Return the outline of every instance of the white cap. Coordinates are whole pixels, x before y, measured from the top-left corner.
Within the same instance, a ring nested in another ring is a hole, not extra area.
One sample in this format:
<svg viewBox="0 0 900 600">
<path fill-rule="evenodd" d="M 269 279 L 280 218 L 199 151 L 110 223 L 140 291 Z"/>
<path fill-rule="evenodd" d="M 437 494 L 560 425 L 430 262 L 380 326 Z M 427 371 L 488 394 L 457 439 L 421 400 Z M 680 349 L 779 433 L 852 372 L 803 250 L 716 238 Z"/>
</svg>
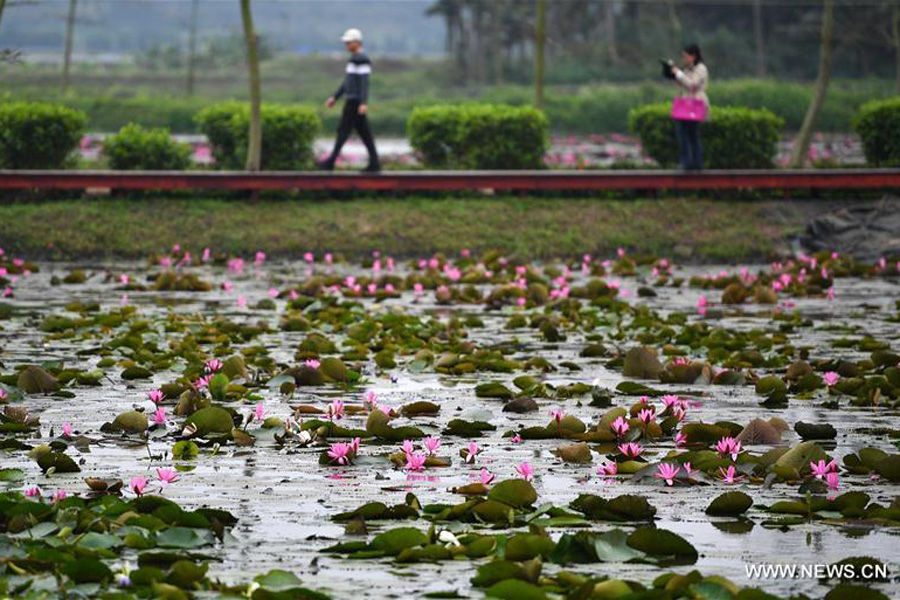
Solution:
<svg viewBox="0 0 900 600">
<path fill-rule="evenodd" d="M 346 30 L 342 36 L 341 41 L 346 43 L 349 42 L 362 42 L 363 38 L 362 33 L 359 29 L 351 28 Z"/>
</svg>

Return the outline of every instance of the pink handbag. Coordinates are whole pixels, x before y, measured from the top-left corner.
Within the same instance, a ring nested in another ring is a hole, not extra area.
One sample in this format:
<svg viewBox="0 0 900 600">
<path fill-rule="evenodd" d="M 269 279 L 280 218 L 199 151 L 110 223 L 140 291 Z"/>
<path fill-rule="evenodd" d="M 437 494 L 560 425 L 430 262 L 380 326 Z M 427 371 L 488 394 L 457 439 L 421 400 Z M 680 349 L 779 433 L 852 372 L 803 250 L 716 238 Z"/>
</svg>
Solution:
<svg viewBox="0 0 900 600">
<path fill-rule="evenodd" d="M 681 120 L 702 122 L 706 120 L 708 115 L 708 109 L 707 105 L 703 100 L 687 97 L 676 97 L 673 102 L 671 114 L 672 118 L 676 120 Z"/>
</svg>

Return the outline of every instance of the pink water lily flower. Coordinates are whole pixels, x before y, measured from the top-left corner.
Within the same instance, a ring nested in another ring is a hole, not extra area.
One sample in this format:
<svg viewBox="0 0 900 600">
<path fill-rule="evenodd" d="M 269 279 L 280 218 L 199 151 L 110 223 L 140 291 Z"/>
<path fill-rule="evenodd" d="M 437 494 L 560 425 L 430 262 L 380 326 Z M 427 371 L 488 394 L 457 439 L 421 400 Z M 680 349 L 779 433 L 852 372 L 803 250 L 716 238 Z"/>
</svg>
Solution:
<svg viewBox="0 0 900 600">
<path fill-rule="evenodd" d="M 343 400 L 339 399 L 334 399 L 327 409 L 326 411 L 326 415 L 329 420 L 333 421 L 341 419 L 343 417 L 344 409 L 344 404 Z"/>
<path fill-rule="evenodd" d="M 373 411 L 379 409 L 379 405 L 377 399 L 377 395 L 372 391 L 368 391 L 363 400 L 363 407 L 369 411 Z"/>
<path fill-rule="evenodd" d="M 534 467 L 528 462 L 523 462 L 515 468 L 516 472 L 524 479 L 527 481 L 532 481 L 535 471 Z"/>
<path fill-rule="evenodd" d="M 73 433 L 73 429 L 71 424 L 69 423 L 64 423 L 62 426 L 62 435 L 67 438 L 71 437 Z"/>
<path fill-rule="evenodd" d="M 360 437 L 356 437 L 351 440 L 350 444 L 350 448 L 353 455 L 354 456 L 358 455 L 361 441 Z"/>
<path fill-rule="evenodd" d="M 833 371 L 829 371 L 824 374 L 823 379 L 825 383 L 829 388 L 837 384 L 840 379 L 840 375 L 838 373 Z"/>
<path fill-rule="evenodd" d="M 41 498 L 41 491 L 38 486 L 34 486 L 25 489 L 23 493 L 26 498 Z"/>
<path fill-rule="evenodd" d="M 132 477 L 129 484 L 129 488 L 138 496 L 143 495 L 145 489 L 149 482 L 146 477 L 135 476 L 137 477 Z"/>
<path fill-rule="evenodd" d="M 554 410 L 551 410 L 549 414 L 552 419 L 556 421 L 557 425 L 559 425 L 564 417 L 565 413 L 563 409 L 558 409 Z"/>
<path fill-rule="evenodd" d="M 156 389 L 148 392 L 148 399 L 155 404 L 158 404 L 163 401 L 165 395 L 160 389 Z"/>
<path fill-rule="evenodd" d="M 676 406 L 680 404 L 681 401 L 678 395 L 670 394 L 662 395 L 661 399 L 666 409 L 672 409 Z"/>
<path fill-rule="evenodd" d="M 257 403 L 254 409 L 253 416 L 254 420 L 262 421 L 264 417 L 265 413 L 262 403 Z"/>
<path fill-rule="evenodd" d="M 1 389 L 0 390 L 0 401 L 6 400 L 8 398 L 8 394 L 5 390 Z"/>
<path fill-rule="evenodd" d="M 693 470 L 690 462 L 686 462 L 682 465 L 685 471 L 685 476 L 687 480 L 692 480 L 695 474 L 699 473 L 699 470 Z"/>
<path fill-rule="evenodd" d="M 304 365 L 312 369 L 318 369 L 320 365 L 321 364 L 319 360 L 315 359 L 309 359 L 305 360 Z"/>
<path fill-rule="evenodd" d="M 405 469 L 413 471 L 418 471 L 424 468 L 427 457 L 423 453 L 417 452 L 406 453 L 407 462 Z"/>
<path fill-rule="evenodd" d="M 675 436 L 675 443 L 677 448 L 684 447 L 687 443 L 688 439 L 686 434 L 681 431 L 678 431 Z"/>
<path fill-rule="evenodd" d="M 168 484 L 173 483 L 179 480 L 179 476 L 175 470 L 170 468 L 158 468 L 156 471 L 159 479 L 161 483 L 162 487 L 166 487 Z"/>
<path fill-rule="evenodd" d="M 519 433 L 515 433 L 510 439 L 510 441 L 514 444 L 518 444 L 523 442 L 522 438 L 520 434 Z"/>
<path fill-rule="evenodd" d="M 162 407 L 158 407 L 153 415 L 153 423 L 156 425 L 164 425 L 166 422 L 166 410 Z"/>
<path fill-rule="evenodd" d="M 429 436 L 424 439 L 423 443 L 429 454 L 432 455 L 436 454 L 437 451 L 441 445 L 441 440 L 435 437 Z"/>
<path fill-rule="evenodd" d="M 620 416 L 610 424 L 610 426 L 613 432 L 619 437 L 623 436 L 630 428 L 628 421 L 621 416 Z"/>
<path fill-rule="evenodd" d="M 245 308 L 247 305 L 247 300 L 246 296 L 242 295 L 239 295 L 236 300 L 236 303 L 239 308 Z"/>
<path fill-rule="evenodd" d="M 598 467 L 597 471 L 598 475 L 606 477 L 613 476 L 617 475 L 618 469 L 617 463 L 613 462 L 607 462 Z"/>
<path fill-rule="evenodd" d="M 211 378 L 209 375 L 205 375 L 198 378 L 194 383 L 194 387 L 198 390 L 208 388 Z"/>
<path fill-rule="evenodd" d="M 617 449 L 627 458 L 634 459 L 640 456 L 643 452 L 643 448 L 638 443 L 630 442 L 631 443 L 620 444 Z"/>
<path fill-rule="evenodd" d="M 466 463 L 474 463 L 475 457 L 480 453 L 480 449 L 478 445 L 475 441 L 471 441 L 469 445 L 465 459 Z"/>
<path fill-rule="evenodd" d="M 818 479 L 825 479 L 830 472 L 838 472 L 838 464 L 833 460 L 828 463 L 827 464 L 823 458 L 817 462 L 813 461 L 810 462 L 810 467 L 813 475 Z"/>
<path fill-rule="evenodd" d="M 653 421 L 655 417 L 655 412 L 652 408 L 650 409 L 644 409 L 640 410 L 638 414 L 638 418 L 646 425 Z"/>
<path fill-rule="evenodd" d="M 215 373 L 219 371 L 224 367 L 223 362 L 217 359 L 213 358 L 208 361 L 205 365 L 205 368 L 208 373 Z"/>
<path fill-rule="evenodd" d="M 68 497 L 68 491 L 60 489 L 54 492 L 51 497 L 51 503 L 55 504 L 56 503 L 65 499 Z"/>
<path fill-rule="evenodd" d="M 669 463 L 662 463 L 658 465 L 656 474 L 654 472 L 654 477 L 664 480 L 668 486 L 672 486 L 675 478 L 681 469 L 680 467 Z"/>
<path fill-rule="evenodd" d="M 829 472 L 826 476 L 825 480 L 827 485 L 829 489 L 833 490 L 837 490 L 839 486 L 839 474 L 836 472 Z"/>
<path fill-rule="evenodd" d="M 403 442 L 401 447 L 402 451 L 406 454 L 411 454 L 414 450 L 414 443 L 408 439 Z"/>
<path fill-rule="evenodd" d="M 327 452 L 327 455 L 333 460 L 331 461 L 341 465 L 345 465 L 350 463 L 350 459 L 349 455 L 352 448 L 350 444 L 341 442 L 337 442 L 332 444 L 330 448 Z"/>
<path fill-rule="evenodd" d="M 719 467 L 718 471 L 723 480 L 727 484 L 733 484 L 743 480 L 743 476 L 737 475 L 737 471 L 734 465 L 729 465 L 727 469 Z"/>
<path fill-rule="evenodd" d="M 495 475 L 489 472 L 486 468 L 482 468 L 479 475 L 480 477 L 480 482 L 484 485 L 488 485 L 495 479 Z"/>
<path fill-rule="evenodd" d="M 726 456 L 731 455 L 733 461 L 736 461 L 742 449 L 741 442 L 730 436 L 722 437 L 717 443 L 716 448 L 721 455 Z"/>
</svg>

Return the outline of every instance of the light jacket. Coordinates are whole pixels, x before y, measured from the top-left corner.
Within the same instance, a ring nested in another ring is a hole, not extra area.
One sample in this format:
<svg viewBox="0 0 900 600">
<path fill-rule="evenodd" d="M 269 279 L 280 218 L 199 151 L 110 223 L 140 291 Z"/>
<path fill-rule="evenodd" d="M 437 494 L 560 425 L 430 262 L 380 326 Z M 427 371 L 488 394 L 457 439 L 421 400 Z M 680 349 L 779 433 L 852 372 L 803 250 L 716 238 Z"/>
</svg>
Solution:
<svg viewBox="0 0 900 600">
<path fill-rule="evenodd" d="M 693 98 L 703 100 L 709 107 L 709 99 L 707 95 L 707 90 L 709 79 L 709 73 L 705 64 L 701 63 L 692 68 L 683 70 L 678 68 L 673 68 L 676 83 L 680 86 L 679 96 Z"/>
</svg>

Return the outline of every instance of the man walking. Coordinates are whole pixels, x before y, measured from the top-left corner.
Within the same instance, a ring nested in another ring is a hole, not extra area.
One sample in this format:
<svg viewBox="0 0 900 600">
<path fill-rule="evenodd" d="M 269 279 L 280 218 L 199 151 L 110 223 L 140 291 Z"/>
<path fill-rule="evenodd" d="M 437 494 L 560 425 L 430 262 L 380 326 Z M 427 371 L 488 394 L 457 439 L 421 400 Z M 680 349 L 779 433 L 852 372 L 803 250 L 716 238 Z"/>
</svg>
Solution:
<svg viewBox="0 0 900 600">
<path fill-rule="evenodd" d="M 350 57 L 346 66 L 344 80 L 333 96 L 328 98 L 325 105 L 329 108 L 333 107 L 342 96 L 345 100 L 333 150 L 329 157 L 318 164 L 319 168 L 326 170 L 332 170 L 343 146 L 354 128 L 365 145 L 368 152 L 369 162 L 365 172 L 376 172 L 380 170 L 380 164 L 371 130 L 367 119 L 368 105 L 369 77 L 371 70 L 371 61 L 362 51 L 362 34 L 360 30 L 351 28 L 344 33 L 341 39 L 350 53 Z"/>
</svg>

